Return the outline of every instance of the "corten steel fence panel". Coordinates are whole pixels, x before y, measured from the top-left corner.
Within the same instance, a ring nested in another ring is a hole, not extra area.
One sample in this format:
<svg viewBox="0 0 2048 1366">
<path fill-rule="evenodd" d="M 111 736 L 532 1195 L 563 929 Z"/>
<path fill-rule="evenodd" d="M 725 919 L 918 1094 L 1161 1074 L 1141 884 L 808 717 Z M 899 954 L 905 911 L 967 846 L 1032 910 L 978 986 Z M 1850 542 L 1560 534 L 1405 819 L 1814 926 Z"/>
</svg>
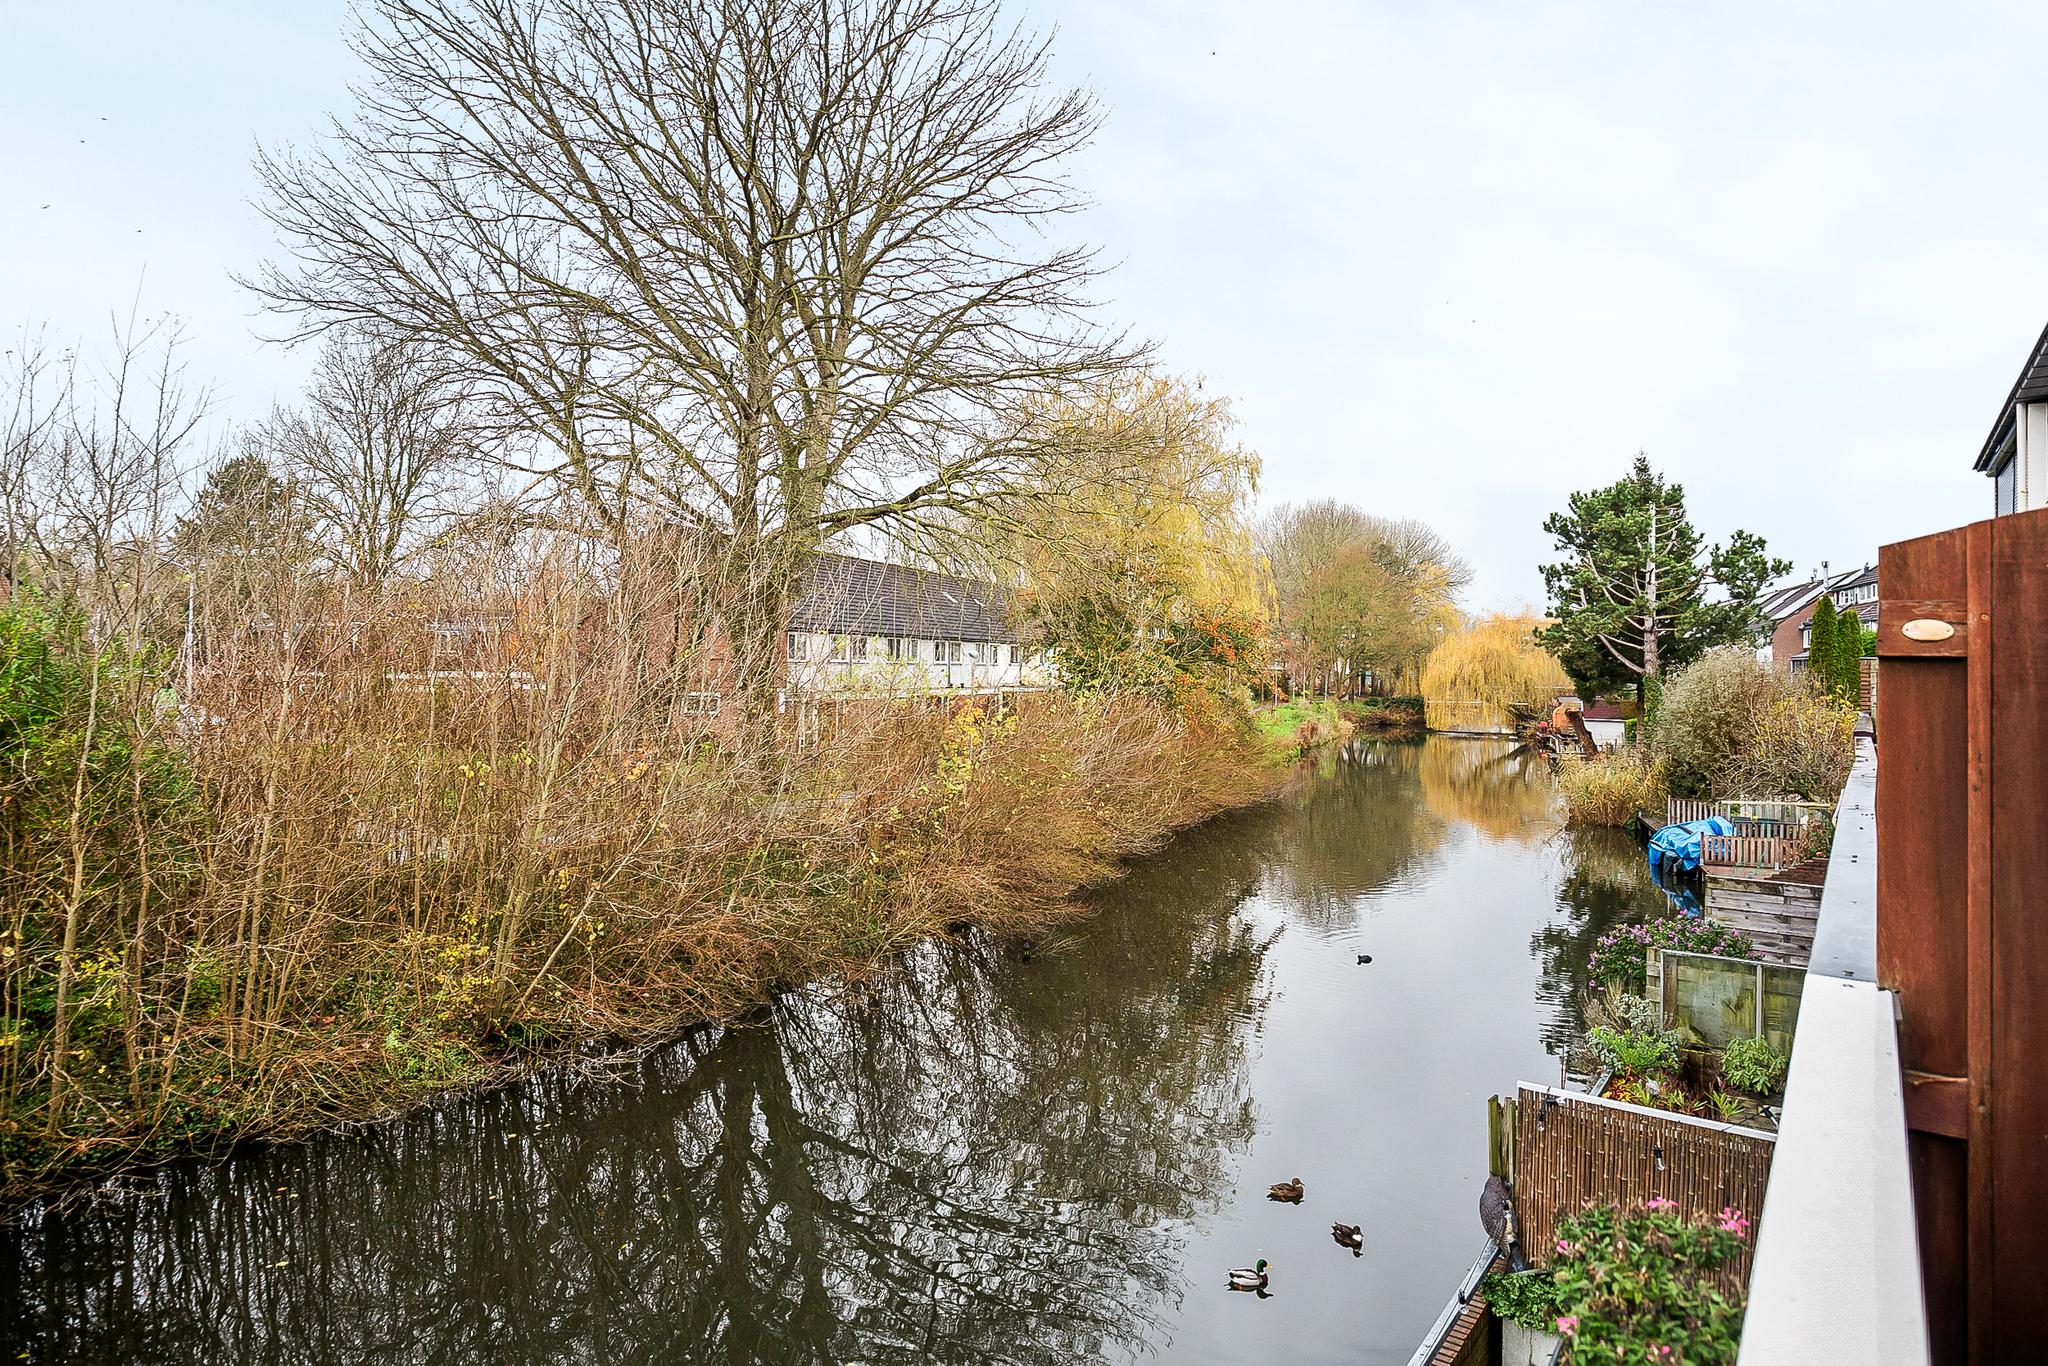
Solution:
<svg viewBox="0 0 2048 1366">
<path fill-rule="evenodd" d="M 2037 1360 L 2048 1323 L 2048 1120 L 2048 919 L 2043 913 L 2043 867 L 2048 865 L 2048 511 L 2038 509 L 1884 547 L 1880 559 L 1877 821 L 1878 980 L 1900 995 L 1900 1041 L 1922 1270 L 1935 1361 L 2008 1363 Z"/>
</svg>

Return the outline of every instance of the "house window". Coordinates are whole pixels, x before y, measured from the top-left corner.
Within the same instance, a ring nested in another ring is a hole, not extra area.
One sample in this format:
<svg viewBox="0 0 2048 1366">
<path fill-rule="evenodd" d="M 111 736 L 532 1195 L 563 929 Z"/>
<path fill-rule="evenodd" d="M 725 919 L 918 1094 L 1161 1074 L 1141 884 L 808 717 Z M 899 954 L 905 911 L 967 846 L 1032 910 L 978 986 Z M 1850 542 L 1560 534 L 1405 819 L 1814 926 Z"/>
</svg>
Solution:
<svg viewBox="0 0 2048 1366">
<path fill-rule="evenodd" d="M 864 635 L 850 638 L 848 642 L 848 656 L 852 662 L 864 662 L 868 657 L 870 639 Z"/>
<path fill-rule="evenodd" d="M 807 658 L 807 639 L 802 633 L 790 632 L 787 636 L 787 658 L 793 661 L 801 661 Z"/>
<path fill-rule="evenodd" d="M 886 654 L 892 660 L 915 660 L 917 656 L 916 642 L 914 638 L 892 636 L 885 639 Z"/>
<path fill-rule="evenodd" d="M 962 643 L 958 641 L 934 641 L 934 661 L 943 664 L 959 664 L 962 660 Z"/>
<path fill-rule="evenodd" d="M 1994 506 L 1994 516 L 2001 516 L 2013 513 L 2017 507 L 2017 480 L 2018 460 L 2009 458 L 1994 474 L 1995 495 Z"/>
<path fill-rule="evenodd" d="M 687 715 L 715 716 L 719 713 L 721 701 L 720 693 L 712 692 L 689 692 L 684 694 L 682 701 L 682 712 Z"/>
<path fill-rule="evenodd" d="M 1017 665 L 1019 656 L 1019 647 L 1015 644 L 1010 644 L 1007 648 L 1007 662 L 1011 665 Z"/>
</svg>

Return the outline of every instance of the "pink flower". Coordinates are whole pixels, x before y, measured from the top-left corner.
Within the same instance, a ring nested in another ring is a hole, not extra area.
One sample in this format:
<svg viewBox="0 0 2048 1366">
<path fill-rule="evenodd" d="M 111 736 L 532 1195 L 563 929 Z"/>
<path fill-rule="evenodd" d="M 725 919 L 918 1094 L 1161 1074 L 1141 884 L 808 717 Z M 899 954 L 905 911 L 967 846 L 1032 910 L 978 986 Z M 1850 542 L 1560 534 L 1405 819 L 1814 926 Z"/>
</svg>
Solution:
<svg viewBox="0 0 2048 1366">
<path fill-rule="evenodd" d="M 1559 1333 L 1568 1337 L 1575 1336 L 1579 1323 L 1579 1317 L 1575 1315 L 1567 1315 L 1556 1318 L 1556 1325 Z"/>
<path fill-rule="evenodd" d="M 1672 1350 L 1668 1345 L 1653 1344 L 1651 1348 L 1652 1355 L 1659 1360 L 1668 1361 L 1673 1359 Z"/>
<path fill-rule="evenodd" d="M 1663 1197 L 1652 1197 L 1646 1204 L 1646 1209 L 1653 1211 L 1660 1211 L 1673 1210 L 1677 1208 L 1677 1202 Z"/>
<path fill-rule="evenodd" d="M 1724 1207 L 1719 1216 L 1719 1226 L 1722 1231 L 1733 1233 L 1739 1238 L 1745 1237 L 1751 1223 L 1741 1211 L 1732 1207 Z"/>
<path fill-rule="evenodd" d="M 1569 1256 L 1574 1254 L 1577 1250 L 1574 1244 L 1564 1238 L 1557 1238 L 1556 1243 L 1556 1251 L 1561 1255 Z"/>
</svg>

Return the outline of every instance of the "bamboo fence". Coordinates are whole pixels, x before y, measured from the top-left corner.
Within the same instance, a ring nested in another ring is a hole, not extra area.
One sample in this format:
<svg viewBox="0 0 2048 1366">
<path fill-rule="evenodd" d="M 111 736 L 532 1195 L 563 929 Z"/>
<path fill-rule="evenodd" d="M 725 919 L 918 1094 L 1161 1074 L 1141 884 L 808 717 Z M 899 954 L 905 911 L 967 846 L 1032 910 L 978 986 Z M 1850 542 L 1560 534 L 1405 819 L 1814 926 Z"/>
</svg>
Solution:
<svg viewBox="0 0 2048 1366">
<path fill-rule="evenodd" d="M 1759 1217 L 1776 1141 L 1772 1134 L 1523 1083 L 1512 1117 L 1515 1134 L 1514 1195 L 1516 1221 L 1525 1254 L 1536 1267 L 1550 1266 L 1560 1217 L 1600 1203 L 1629 1207 L 1659 1196 L 1676 1202 L 1681 1217 L 1716 1216 L 1723 1208 L 1737 1208 L 1753 1222 Z M 1753 1242 L 1718 1275 L 1723 1292 L 1739 1296 L 1747 1285 Z"/>
</svg>

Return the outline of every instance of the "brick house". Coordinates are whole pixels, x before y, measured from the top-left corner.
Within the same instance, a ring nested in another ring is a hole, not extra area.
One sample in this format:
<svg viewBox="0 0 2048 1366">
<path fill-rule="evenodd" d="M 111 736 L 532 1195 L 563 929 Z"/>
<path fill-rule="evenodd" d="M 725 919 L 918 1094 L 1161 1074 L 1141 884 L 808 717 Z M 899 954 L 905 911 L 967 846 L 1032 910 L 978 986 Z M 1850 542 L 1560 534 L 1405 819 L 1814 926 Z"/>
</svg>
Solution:
<svg viewBox="0 0 2048 1366">
<path fill-rule="evenodd" d="M 1759 604 L 1764 617 L 1771 622 L 1770 657 L 1771 667 L 1799 674 L 1806 667 L 1811 618 L 1824 590 L 1840 612 L 1854 609 L 1867 627 L 1875 624 L 1877 597 L 1877 572 L 1873 563 L 1834 574 L 1815 573 L 1803 582 L 1776 591 Z"/>
</svg>

